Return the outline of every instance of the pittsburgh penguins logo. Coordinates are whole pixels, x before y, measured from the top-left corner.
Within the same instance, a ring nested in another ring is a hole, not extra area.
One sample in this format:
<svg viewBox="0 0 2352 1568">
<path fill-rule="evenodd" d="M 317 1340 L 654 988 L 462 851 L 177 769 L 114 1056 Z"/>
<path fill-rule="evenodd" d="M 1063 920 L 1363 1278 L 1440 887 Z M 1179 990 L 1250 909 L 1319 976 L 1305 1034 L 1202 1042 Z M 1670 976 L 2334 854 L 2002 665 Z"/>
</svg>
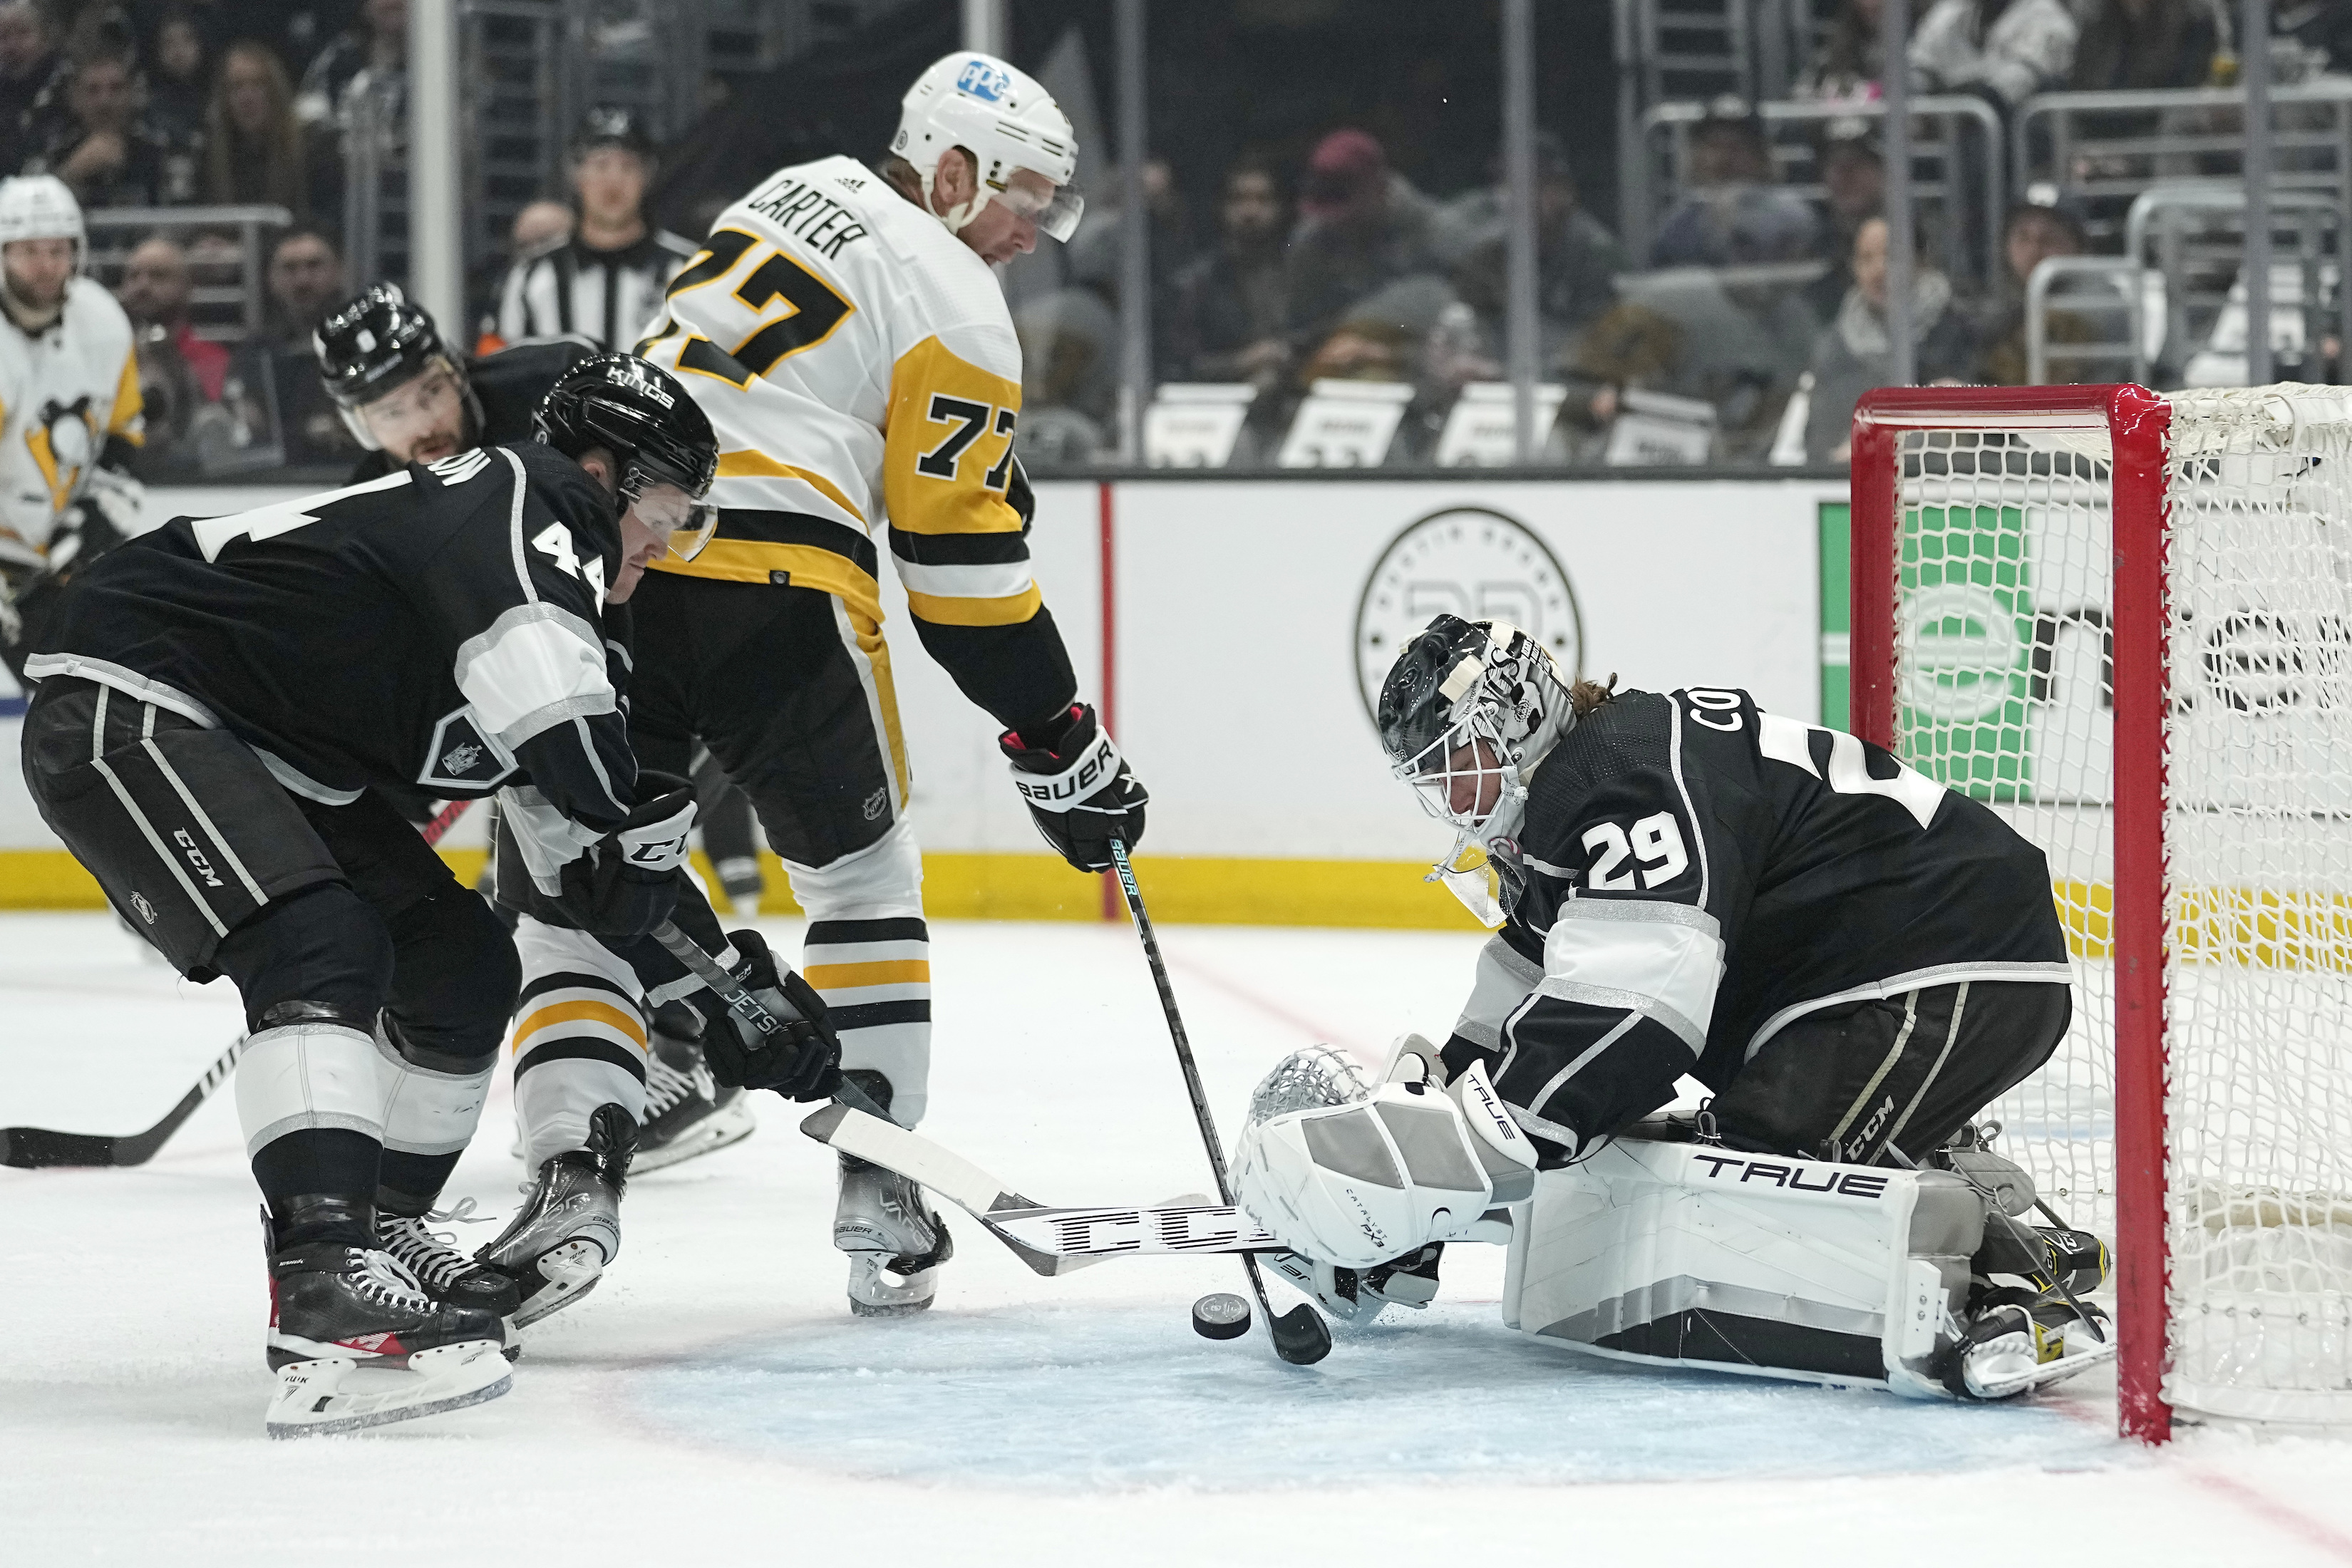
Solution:
<svg viewBox="0 0 2352 1568">
<path fill-rule="evenodd" d="M 43 404 L 37 424 L 26 432 L 26 442 L 47 487 L 53 510 L 62 510 L 71 498 L 82 474 L 97 451 L 95 424 L 90 409 L 91 397 L 85 394 L 68 405 L 51 399 Z"/>
</svg>

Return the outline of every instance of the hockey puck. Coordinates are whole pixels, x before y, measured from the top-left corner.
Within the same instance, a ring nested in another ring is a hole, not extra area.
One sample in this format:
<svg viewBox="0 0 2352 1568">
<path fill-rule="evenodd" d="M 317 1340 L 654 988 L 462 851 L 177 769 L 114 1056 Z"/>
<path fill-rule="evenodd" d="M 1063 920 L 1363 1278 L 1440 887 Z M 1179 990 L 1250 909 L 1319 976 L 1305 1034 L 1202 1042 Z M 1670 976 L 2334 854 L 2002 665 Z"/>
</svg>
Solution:
<svg viewBox="0 0 2352 1568">
<path fill-rule="evenodd" d="M 1192 1310 L 1192 1321 L 1195 1331 L 1203 1337 L 1217 1340 L 1227 1340 L 1241 1336 L 1248 1331 L 1252 1316 L 1249 1303 L 1242 1296 L 1227 1293 L 1212 1293 L 1197 1300 Z"/>
</svg>

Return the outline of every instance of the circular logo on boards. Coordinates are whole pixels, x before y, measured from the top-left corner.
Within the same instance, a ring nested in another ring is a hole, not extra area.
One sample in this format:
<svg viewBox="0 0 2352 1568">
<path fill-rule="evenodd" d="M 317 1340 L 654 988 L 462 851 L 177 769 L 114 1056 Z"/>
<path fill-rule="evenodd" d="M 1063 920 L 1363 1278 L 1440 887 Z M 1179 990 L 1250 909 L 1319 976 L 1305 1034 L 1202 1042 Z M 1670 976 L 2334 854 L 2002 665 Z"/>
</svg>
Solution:
<svg viewBox="0 0 2352 1568">
<path fill-rule="evenodd" d="M 1432 513 L 1409 525 L 1385 547 L 1366 581 L 1354 626 L 1354 656 L 1360 692 L 1368 718 L 1376 714 L 1379 692 L 1399 651 L 1439 613 L 1451 613 L 1468 620 L 1500 619 L 1519 626 L 1549 648 L 1570 680 L 1580 674 L 1581 621 L 1570 580 L 1558 557 L 1532 530 L 1506 513 L 1482 507 L 1456 507 Z"/>
</svg>

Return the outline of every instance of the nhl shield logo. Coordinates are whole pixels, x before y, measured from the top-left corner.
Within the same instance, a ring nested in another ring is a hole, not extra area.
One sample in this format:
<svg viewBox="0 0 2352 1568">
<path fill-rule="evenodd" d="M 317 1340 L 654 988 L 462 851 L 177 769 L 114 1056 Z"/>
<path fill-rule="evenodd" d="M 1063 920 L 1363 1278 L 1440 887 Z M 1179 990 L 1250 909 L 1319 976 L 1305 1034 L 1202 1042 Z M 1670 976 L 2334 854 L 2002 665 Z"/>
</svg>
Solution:
<svg viewBox="0 0 2352 1568">
<path fill-rule="evenodd" d="M 131 904 L 142 921 L 151 926 L 158 920 L 158 910 L 143 894 L 134 890 L 131 897 Z"/>
<path fill-rule="evenodd" d="M 1353 656 L 1366 716 L 1376 716 L 1379 693 L 1400 650 L 1438 614 L 1450 613 L 1467 620 L 1501 619 L 1517 626 L 1547 647 L 1571 680 L 1581 672 L 1581 616 L 1567 571 L 1547 543 L 1528 526 L 1506 513 L 1485 507 L 1456 507 L 1428 514 L 1405 528 L 1384 548 L 1367 578 L 1356 616 Z"/>
</svg>

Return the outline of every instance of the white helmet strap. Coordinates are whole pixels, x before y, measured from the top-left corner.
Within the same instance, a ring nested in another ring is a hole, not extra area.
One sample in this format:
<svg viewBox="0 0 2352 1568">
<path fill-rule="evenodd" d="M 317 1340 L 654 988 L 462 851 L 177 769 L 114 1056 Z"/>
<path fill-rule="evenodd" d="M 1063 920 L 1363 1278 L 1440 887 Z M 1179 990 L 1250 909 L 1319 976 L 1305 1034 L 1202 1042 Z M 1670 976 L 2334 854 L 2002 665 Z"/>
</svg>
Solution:
<svg viewBox="0 0 2352 1568">
<path fill-rule="evenodd" d="M 982 185 L 972 197 L 942 212 L 939 211 L 934 200 L 934 187 L 938 167 L 934 165 L 919 171 L 926 208 L 939 217 L 951 234 L 960 235 L 968 225 L 974 220 L 992 197 L 992 193 Z"/>
</svg>

